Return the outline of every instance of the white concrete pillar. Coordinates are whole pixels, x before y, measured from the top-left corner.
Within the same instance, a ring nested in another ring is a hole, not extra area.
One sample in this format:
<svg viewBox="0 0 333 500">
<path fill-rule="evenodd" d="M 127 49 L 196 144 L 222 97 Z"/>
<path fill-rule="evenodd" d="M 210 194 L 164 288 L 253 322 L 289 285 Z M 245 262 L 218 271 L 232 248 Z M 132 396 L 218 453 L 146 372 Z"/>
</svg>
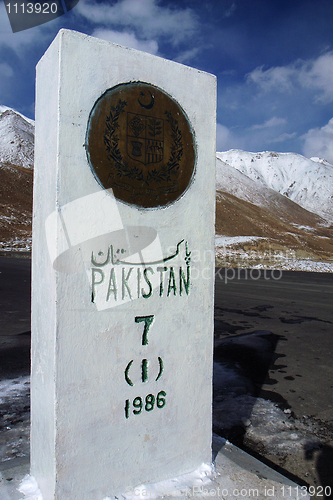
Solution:
<svg viewBox="0 0 333 500">
<path fill-rule="evenodd" d="M 66 30 L 61 30 L 37 66 L 36 133 L 33 234 L 31 432 L 31 472 L 36 478 L 45 500 L 100 500 L 123 492 L 139 484 L 158 481 L 185 473 L 211 461 L 211 411 L 214 270 L 216 80 L 214 76 L 164 59 Z"/>
</svg>

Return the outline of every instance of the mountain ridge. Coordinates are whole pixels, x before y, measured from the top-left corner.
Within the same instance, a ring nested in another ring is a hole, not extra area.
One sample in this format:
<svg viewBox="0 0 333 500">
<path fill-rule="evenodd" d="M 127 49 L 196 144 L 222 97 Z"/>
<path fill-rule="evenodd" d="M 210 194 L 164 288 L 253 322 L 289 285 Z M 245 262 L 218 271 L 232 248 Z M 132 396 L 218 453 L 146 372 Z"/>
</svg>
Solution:
<svg viewBox="0 0 333 500">
<path fill-rule="evenodd" d="M 232 166 L 236 170 L 256 182 L 257 187 L 269 188 L 290 199 L 309 211 L 317 214 L 333 224 L 333 166 L 324 160 L 315 161 L 294 153 L 259 152 L 253 153 L 235 149 L 216 153 L 217 158 Z"/>
</svg>

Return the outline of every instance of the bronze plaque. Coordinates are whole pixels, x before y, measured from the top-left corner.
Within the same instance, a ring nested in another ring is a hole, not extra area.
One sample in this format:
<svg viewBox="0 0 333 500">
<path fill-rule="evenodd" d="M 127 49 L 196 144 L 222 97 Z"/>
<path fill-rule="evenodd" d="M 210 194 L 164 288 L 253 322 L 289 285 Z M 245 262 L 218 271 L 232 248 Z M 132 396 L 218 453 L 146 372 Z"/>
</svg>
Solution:
<svg viewBox="0 0 333 500">
<path fill-rule="evenodd" d="M 126 203 L 142 208 L 151 208 L 164 207 L 175 201 L 187 190 L 194 176 L 196 153 L 194 135 L 188 119 L 184 111 L 176 101 L 159 88 L 142 82 L 134 82 L 121 84 L 106 91 L 95 103 L 89 117 L 86 138 L 86 150 L 89 163 L 98 182 L 106 189 L 112 189 L 116 198 Z"/>
</svg>

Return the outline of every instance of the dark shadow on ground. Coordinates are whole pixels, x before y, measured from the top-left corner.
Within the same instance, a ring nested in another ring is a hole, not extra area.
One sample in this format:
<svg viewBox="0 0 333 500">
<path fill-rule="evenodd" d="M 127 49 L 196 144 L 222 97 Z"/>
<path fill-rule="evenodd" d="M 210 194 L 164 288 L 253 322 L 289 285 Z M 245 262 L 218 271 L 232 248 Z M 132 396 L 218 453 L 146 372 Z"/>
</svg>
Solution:
<svg viewBox="0 0 333 500">
<path fill-rule="evenodd" d="M 332 499 L 333 497 L 333 447 L 325 444 L 317 446 L 319 444 L 315 442 L 313 443 L 308 443 L 305 452 L 305 459 L 308 460 L 312 459 L 314 454 L 316 457 L 316 468 L 323 489 L 321 491 L 321 487 L 317 487 L 314 491 L 317 495 L 323 498 L 328 499 Z M 308 492 L 313 496 L 311 490 Z"/>
<path fill-rule="evenodd" d="M 274 352 L 281 336 L 268 331 L 254 331 L 249 333 L 236 335 L 222 339 L 215 340 L 214 357 L 213 409 L 213 431 L 218 435 L 226 439 L 278 472 L 301 486 L 308 486 L 307 482 L 298 477 L 267 459 L 244 443 L 247 424 L 250 421 L 254 402 L 259 395 L 263 396 L 262 385 L 276 382 L 269 377 L 269 369 L 281 357 Z M 288 408 L 288 403 L 280 396 L 273 392 L 265 391 L 265 396 L 275 396 L 270 398 L 282 408 Z M 221 330 L 221 322 L 215 334 L 220 338 Z M 233 405 L 235 401 L 240 401 L 241 406 Z M 233 410 L 238 413 L 237 417 L 232 414 Z M 231 425 L 227 418 L 230 411 L 230 417 Z"/>
</svg>

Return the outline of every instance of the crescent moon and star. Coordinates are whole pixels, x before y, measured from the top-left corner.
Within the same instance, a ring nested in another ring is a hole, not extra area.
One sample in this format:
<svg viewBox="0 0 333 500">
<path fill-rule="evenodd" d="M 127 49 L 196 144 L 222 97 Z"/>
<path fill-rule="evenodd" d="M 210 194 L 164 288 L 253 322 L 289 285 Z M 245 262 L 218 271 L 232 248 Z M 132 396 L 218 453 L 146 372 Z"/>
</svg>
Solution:
<svg viewBox="0 0 333 500">
<path fill-rule="evenodd" d="M 147 110 L 150 110 L 154 105 L 154 96 L 149 90 L 147 91 L 150 95 L 150 99 L 151 98 L 150 102 L 147 104 L 141 102 L 140 97 L 146 97 L 146 93 L 142 91 L 139 98 L 138 97 L 138 102 L 140 105 L 142 107 Z"/>
</svg>

